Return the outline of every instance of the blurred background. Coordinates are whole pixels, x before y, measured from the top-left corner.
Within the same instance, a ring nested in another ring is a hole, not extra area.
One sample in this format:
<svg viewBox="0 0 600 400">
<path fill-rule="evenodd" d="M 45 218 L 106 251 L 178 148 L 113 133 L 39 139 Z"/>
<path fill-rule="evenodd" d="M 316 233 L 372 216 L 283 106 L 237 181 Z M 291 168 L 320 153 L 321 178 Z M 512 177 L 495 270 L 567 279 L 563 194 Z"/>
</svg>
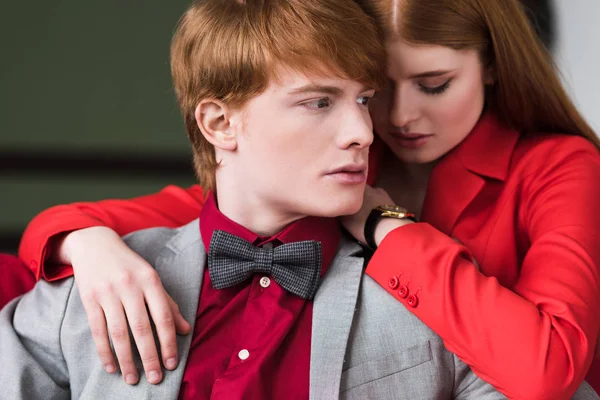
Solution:
<svg viewBox="0 0 600 400">
<path fill-rule="evenodd" d="M 33 0 L 28 2 L 5 1 L 0 4 L 0 45 L 3 50 L 0 71 L 0 251 L 16 252 L 20 236 L 28 221 L 39 212 L 53 205 L 71 202 L 130 197 L 154 192 L 168 184 L 187 186 L 195 182 L 190 161 L 190 152 L 171 87 L 168 56 L 170 37 L 178 19 L 188 5 L 189 0 L 97 1 L 57 0 L 50 2 Z M 553 51 L 568 88 L 583 113 L 596 130 L 600 130 L 600 74 L 596 71 L 600 65 L 600 23 L 600 0 L 522 0 L 540 36 Z"/>
<path fill-rule="evenodd" d="M 3 50 L 0 73 L 0 251 L 15 252 L 21 233 L 30 219 L 45 208 L 61 203 L 117 197 L 129 197 L 154 192 L 170 183 L 187 186 L 195 182 L 189 160 L 190 153 L 171 85 L 169 66 L 169 42 L 176 23 L 190 0 L 98 1 L 58 0 L 49 1 L 0 1 L 0 45 Z"/>
</svg>

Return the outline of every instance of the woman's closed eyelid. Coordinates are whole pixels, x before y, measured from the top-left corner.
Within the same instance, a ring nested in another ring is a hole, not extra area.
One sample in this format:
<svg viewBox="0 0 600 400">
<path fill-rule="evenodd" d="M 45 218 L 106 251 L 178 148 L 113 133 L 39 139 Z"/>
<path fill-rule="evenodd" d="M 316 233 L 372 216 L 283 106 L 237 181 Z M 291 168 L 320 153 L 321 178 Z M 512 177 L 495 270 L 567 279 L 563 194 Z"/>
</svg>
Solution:
<svg viewBox="0 0 600 400">
<path fill-rule="evenodd" d="M 447 77 L 436 77 L 432 78 L 423 78 L 418 81 L 419 85 L 425 86 L 428 87 L 437 87 L 441 86 L 445 84 L 451 80 L 451 78 Z"/>
<path fill-rule="evenodd" d="M 434 95 L 441 94 L 446 91 L 449 87 L 452 80 L 453 79 L 449 78 L 440 84 L 436 85 L 426 85 L 422 83 L 418 82 L 416 84 L 419 90 L 425 94 L 430 95 Z"/>
</svg>

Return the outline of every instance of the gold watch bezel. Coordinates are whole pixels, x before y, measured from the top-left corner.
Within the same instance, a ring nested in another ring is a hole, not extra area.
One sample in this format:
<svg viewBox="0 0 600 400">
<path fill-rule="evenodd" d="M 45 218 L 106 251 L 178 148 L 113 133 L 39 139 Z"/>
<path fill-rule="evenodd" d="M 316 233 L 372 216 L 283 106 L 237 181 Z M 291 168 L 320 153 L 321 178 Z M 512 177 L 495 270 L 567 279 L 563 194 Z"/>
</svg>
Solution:
<svg viewBox="0 0 600 400">
<path fill-rule="evenodd" d="M 408 217 L 412 217 L 414 215 L 408 212 L 408 210 L 400 206 L 396 205 L 391 205 L 387 204 L 385 205 L 381 205 L 375 208 L 382 212 L 381 217 L 386 217 L 400 219 L 404 219 Z"/>
</svg>

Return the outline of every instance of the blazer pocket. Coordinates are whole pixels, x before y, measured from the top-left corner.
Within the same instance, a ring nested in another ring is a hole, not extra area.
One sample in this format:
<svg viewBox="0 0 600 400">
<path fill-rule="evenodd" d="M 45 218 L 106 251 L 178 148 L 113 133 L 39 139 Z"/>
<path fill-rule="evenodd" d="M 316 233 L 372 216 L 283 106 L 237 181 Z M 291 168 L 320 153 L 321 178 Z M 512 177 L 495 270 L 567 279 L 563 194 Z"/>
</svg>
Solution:
<svg viewBox="0 0 600 400">
<path fill-rule="evenodd" d="M 365 362 L 350 368 L 342 373 L 340 388 L 341 392 L 349 390 L 356 387 L 403 371 L 417 366 L 432 360 L 432 354 L 431 345 L 428 340 L 426 343 L 414 346 L 396 353 L 374 360 Z"/>
</svg>

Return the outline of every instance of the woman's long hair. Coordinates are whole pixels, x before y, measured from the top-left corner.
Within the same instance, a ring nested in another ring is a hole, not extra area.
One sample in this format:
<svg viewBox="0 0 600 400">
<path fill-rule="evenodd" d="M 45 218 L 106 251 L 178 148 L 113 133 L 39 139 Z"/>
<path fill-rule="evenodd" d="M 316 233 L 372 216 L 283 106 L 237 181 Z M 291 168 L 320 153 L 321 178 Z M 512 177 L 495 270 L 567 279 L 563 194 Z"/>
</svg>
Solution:
<svg viewBox="0 0 600 400">
<path fill-rule="evenodd" d="M 564 133 L 583 136 L 600 148 L 600 141 L 592 129 L 575 107 L 563 86 L 550 53 L 538 38 L 518 0 L 357 0 L 363 9 L 376 20 L 385 39 L 390 40 L 399 37 L 412 44 L 438 45 L 459 49 L 477 49 L 485 66 L 492 69 L 496 83 L 488 90 L 486 101 L 489 107 L 495 110 L 498 117 L 514 129 L 526 132 L 545 132 Z"/>
</svg>

